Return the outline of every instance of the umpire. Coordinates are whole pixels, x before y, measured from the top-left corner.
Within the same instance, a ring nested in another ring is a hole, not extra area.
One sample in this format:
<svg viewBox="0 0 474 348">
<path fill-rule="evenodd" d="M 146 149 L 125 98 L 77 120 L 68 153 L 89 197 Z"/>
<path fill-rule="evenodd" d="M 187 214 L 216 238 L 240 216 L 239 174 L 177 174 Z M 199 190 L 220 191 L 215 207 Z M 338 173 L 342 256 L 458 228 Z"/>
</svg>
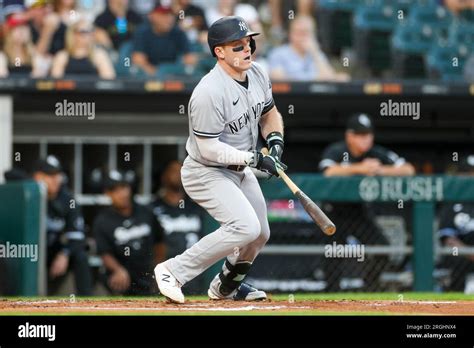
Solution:
<svg viewBox="0 0 474 348">
<path fill-rule="evenodd" d="M 163 246 L 164 238 L 163 229 L 150 209 L 133 202 L 131 185 L 119 171 L 111 171 L 104 181 L 104 192 L 112 200 L 112 206 L 105 209 L 95 218 L 93 225 L 93 230 L 97 245 L 97 252 L 101 257 L 106 270 L 104 282 L 109 291 L 116 294 L 144 296 L 153 293 L 152 283 L 154 284 L 151 274 L 154 263 L 163 261 L 165 257 L 165 250 Z"/>
<path fill-rule="evenodd" d="M 84 229 L 84 222 L 80 208 L 71 194 L 63 184 L 63 171 L 59 160 L 54 156 L 49 155 L 46 159 L 39 160 L 34 164 L 33 179 L 45 185 L 47 189 L 48 202 L 47 213 L 47 265 L 49 272 L 48 291 L 49 295 L 55 294 L 63 282 L 67 271 L 72 268 L 74 272 L 77 294 L 81 296 L 90 296 L 92 292 L 92 281 L 86 248 Z"/>
</svg>

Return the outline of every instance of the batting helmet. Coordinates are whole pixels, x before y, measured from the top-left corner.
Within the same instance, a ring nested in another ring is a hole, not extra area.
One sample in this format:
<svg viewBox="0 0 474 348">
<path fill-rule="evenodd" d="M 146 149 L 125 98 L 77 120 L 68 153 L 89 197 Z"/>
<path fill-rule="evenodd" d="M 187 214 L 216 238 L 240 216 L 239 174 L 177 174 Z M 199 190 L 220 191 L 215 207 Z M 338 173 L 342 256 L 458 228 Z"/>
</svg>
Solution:
<svg viewBox="0 0 474 348">
<path fill-rule="evenodd" d="M 248 25 L 243 18 L 236 16 L 228 16 L 222 18 L 218 20 L 212 24 L 208 31 L 208 42 L 212 55 L 216 57 L 214 50 L 215 47 L 225 43 L 241 39 L 250 36 L 251 52 L 253 54 L 256 48 L 255 40 L 251 37 L 261 34 L 259 33 L 250 31 Z"/>
</svg>

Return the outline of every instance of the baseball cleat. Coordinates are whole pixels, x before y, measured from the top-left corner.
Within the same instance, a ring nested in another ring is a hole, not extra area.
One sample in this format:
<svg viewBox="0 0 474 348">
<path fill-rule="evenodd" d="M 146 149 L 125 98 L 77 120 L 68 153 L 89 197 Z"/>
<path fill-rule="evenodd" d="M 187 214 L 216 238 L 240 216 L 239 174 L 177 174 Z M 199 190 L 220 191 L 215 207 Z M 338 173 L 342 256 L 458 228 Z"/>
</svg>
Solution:
<svg viewBox="0 0 474 348">
<path fill-rule="evenodd" d="M 228 295 L 224 295 L 219 291 L 221 282 L 218 276 L 216 276 L 211 283 L 208 291 L 208 295 L 211 300 L 225 300 L 227 299 L 237 301 L 259 301 L 266 300 L 267 296 L 265 292 L 257 289 L 246 283 L 242 282 L 237 289 L 233 291 Z"/>
<path fill-rule="evenodd" d="M 176 303 L 184 303 L 185 299 L 183 294 L 181 290 L 181 285 L 166 267 L 163 262 L 156 266 L 154 270 L 155 278 L 157 282 L 160 293 L 164 296 L 170 301 Z"/>
</svg>

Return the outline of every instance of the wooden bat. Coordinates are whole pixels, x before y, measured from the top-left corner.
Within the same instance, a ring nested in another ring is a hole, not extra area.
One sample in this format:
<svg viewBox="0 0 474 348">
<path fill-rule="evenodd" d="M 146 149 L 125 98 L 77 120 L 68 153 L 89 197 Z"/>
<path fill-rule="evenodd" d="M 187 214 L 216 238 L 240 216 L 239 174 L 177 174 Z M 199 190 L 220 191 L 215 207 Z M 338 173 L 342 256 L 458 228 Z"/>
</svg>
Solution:
<svg viewBox="0 0 474 348">
<path fill-rule="evenodd" d="M 299 200 L 302 203 L 303 207 L 312 219 L 320 228 L 326 235 L 333 235 L 336 231 L 336 226 L 327 216 L 317 205 L 314 201 L 313 201 L 302 191 L 299 188 L 288 176 L 283 170 L 277 169 L 278 174 L 283 180 L 288 187 L 292 192 Z M 268 149 L 262 148 L 261 152 L 266 155 L 268 155 Z"/>
</svg>

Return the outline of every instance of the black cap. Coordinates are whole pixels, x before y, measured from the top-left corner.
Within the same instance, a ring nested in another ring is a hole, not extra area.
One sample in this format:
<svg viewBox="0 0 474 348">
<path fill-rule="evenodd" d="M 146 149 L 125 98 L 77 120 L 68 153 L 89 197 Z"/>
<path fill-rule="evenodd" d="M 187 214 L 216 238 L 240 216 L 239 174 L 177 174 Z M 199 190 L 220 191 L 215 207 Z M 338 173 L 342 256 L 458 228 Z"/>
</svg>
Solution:
<svg viewBox="0 0 474 348">
<path fill-rule="evenodd" d="M 63 171 L 62 167 L 59 161 L 56 156 L 50 155 L 45 159 L 41 159 L 39 160 L 35 163 L 33 171 L 36 172 L 41 172 L 50 175 L 52 175 L 60 173 Z"/>
<path fill-rule="evenodd" d="M 348 119 L 346 130 L 351 131 L 355 133 L 372 133 L 374 129 L 373 128 L 373 124 L 371 119 L 367 114 L 363 113 L 356 113 L 358 114 L 354 114 Z"/>
<path fill-rule="evenodd" d="M 474 154 L 472 154 L 464 157 L 460 162 L 458 169 L 459 172 L 464 173 L 469 173 L 474 172 Z"/>
<path fill-rule="evenodd" d="M 128 171 L 128 172 L 124 174 L 116 170 L 111 170 L 106 176 L 103 181 L 103 186 L 104 190 L 112 190 L 118 186 L 128 185 L 130 186 L 134 179 L 135 175 L 132 171 Z"/>
</svg>

